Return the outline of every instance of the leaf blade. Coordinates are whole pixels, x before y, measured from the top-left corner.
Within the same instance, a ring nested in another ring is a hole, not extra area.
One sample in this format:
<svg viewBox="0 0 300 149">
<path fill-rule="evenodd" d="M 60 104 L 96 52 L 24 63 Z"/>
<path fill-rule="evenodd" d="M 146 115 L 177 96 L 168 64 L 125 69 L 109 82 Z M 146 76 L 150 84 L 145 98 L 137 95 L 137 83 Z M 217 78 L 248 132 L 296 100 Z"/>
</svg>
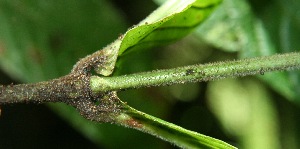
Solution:
<svg viewBox="0 0 300 149">
<path fill-rule="evenodd" d="M 137 49 L 141 48 L 140 44 L 144 44 L 148 47 L 151 47 L 174 41 L 179 39 L 190 33 L 192 29 L 193 29 L 206 19 L 213 10 L 221 1 L 217 0 L 212 1 L 202 0 L 193 1 L 191 0 L 187 1 L 177 0 L 170 0 L 163 5 L 151 14 L 144 20 L 134 27 L 125 33 L 122 39 L 122 43 L 120 48 L 119 55 L 122 55 L 126 50 L 135 48 L 136 45 L 139 45 Z"/>
</svg>

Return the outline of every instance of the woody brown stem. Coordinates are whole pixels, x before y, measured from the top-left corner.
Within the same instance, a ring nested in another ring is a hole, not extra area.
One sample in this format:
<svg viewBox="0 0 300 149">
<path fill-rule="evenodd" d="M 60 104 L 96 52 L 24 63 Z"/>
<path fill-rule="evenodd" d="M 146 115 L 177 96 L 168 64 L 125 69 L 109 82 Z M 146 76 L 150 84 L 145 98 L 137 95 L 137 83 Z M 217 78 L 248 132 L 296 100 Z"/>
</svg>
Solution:
<svg viewBox="0 0 300 149">
<path fill-rule="evenodd" d="M 79 75 L 71 74 L 57 79 L 31 84 L 27 84 L 11 85 L 3 86 L 5 85 L 0 86 L 0 104 L 14 103 L 33 102 L 37 103 L 52 102 L 60 102 L 64 101 L 64 102 L 73 100 L 91 98 L 91 91 L 89 85 L 89 77 L 85 75 Z"/>
</svg>

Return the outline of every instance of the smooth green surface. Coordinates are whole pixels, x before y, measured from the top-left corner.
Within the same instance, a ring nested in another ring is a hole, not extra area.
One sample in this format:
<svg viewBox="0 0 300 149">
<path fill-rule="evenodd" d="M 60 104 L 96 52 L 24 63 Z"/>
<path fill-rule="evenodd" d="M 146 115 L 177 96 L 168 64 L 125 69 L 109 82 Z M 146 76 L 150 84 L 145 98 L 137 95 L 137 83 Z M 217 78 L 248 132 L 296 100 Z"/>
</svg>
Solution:
<svg viewBox="0 0 300 149">
<path fill-rule="evenodd" d="M 128 106 L 124 108 L 124 112 L 117 117 L 117 121 L 126 127 L 130 127 L 150 134 L 172 143 L 173 144 L 181 148 L 192 149 L 204 149 L 208 148 L 215 149 L 236 149 L 236 147 L 230 145 L 223 141 L 206 136 L 193 131 L 188 130 L 173 124 L 152 116 L 136 110 Z"/>
<path fill-rule="evenodd" d="M 179 39 L 185 36 L 189 33 L 197 26 L 206 19 L 213 10 L 222 0 L 169 0 L 151 14 L 145 19 L 124 34 L 123 40 L 120 48 L 119 55 L 121 55 L 127 50 L 147 48 L 156 46 L 171 42 Z"/>
</svg>

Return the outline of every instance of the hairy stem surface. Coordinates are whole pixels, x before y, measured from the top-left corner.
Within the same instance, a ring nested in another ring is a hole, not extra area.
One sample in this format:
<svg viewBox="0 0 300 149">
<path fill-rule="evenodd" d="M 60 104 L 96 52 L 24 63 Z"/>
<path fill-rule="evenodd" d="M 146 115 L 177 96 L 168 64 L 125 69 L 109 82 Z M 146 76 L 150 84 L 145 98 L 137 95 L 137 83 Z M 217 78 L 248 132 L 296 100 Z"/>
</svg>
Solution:
<svg viewBox="0 0 300 149">
<path fill-rule="evenodd" d="M 127 89 L 136 88 L 156 86 L 162 86 L 182 83 L 191 82 L 209 81 L 223 78 L 232 77 L 239 77 L 243 76 L 259 74 L 263 75 L 265 72 L 298 69 L 300 68 L 300 53 L 290 53 L 288 54 L 276 55 L 264 57 L 246 59 L 234 61 L 221 62 L 202 65 L 195 65 L 177 68 L 162 70 L 155 70 L 157 71 L 139 73 L 127 75 L 112 77 L 105 77 L 91 76 L 91 88 L 93 92 L 102 92 L 123 90 Z"/>
<path fill-rule="evenodd" d="M 8 85 L 7 86 L 1 85 L 0 88 L 0 104 L 16 103 L 31 102 L 41 103 L 48 102 L 64 102 L 68 103 L 69 102 L 80 99 L 87 99 L 85 98 L 91 99 L 91 91 L 89 85 L 89 77 L 82 75 L 78 75 L 71 74 L 57 79 L 32 84 L 28 84 Z"/>
</svg>

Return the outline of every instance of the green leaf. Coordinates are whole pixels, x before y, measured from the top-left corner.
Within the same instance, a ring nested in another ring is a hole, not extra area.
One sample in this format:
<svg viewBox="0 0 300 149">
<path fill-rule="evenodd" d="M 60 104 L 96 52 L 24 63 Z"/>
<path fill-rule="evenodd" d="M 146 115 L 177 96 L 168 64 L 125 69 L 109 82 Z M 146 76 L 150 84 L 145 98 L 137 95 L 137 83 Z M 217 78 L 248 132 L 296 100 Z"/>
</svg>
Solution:
<svg viewBox="0 0 300 149">
<path fill-rule="evenodd" d="M 173 144 L 179 146 L 177 147 L 192 149 L 203 149 L 207 148 L 218 149 L 236 149 L 236 147 L 230 145 L 223 141 L 206 136 L 193 131 L 188 130 L 173 124 L 147 114 L 136 110 L 130 107 L 125 105 L 124 112 L 117 117 L 119 123 L 129 127 L 154 135 L 172 143 Z"/>
<path fill-rule="evenodd" d="M 122 38 L 122 41 L 119 53 L 120 56 L 126 51 L 134 49 L 138 49 L 147 48 L 163 44 L 169 43 L 173 41 L 177 40 L 185 36 L 189 33 L 208 17 L 217 5 L 218 6 L 221 1 L 222 0 L 169 0 L 156 10 L 150 15 L 145 19 L 128 31 L 125 34 Z"/>
</svg>

